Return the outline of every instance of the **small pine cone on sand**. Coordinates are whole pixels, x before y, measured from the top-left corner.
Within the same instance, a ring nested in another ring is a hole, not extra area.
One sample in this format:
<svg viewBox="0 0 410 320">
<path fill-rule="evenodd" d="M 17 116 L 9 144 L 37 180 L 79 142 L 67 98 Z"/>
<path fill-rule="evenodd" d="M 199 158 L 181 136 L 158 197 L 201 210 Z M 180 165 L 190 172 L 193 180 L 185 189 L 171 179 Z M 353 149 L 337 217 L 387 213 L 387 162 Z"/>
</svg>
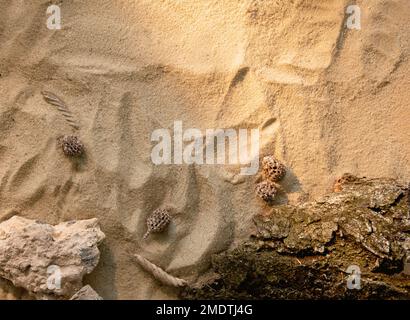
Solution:
<svg viewBox="0 0 410 320">
<path fill-rule="evenodd" d="M 171 220 L 171 219 L 170 215 L 168 211 L 164 209 L 157 209 L 148 217 L 147 222 L 147 227 L 148 229 L 143 238 L 146 239 L 151 232 L 158 233 L 164 231 L 166 227 L 167 227 Z"/>
<path fill-rule="evenodd" d="M 262 161 L 262 168 L 264 177 L 268 180 L 275 182 L 282 180 L 286 174 L 286 167 L 279 161 L 272 156 L 265 156 Z"/>
<path fill-rule="evenodd" d="M 85 150 L 84 146 L 80 140 L 75 136 L 62 136 L 58 141 L 61 146 L 63 151 L 66 156 L 73 157 L 78 157 L 82 156 Z"/>
<path fill-rule="evenodd" d="M 265 201 L 268 202 L 272 202 L 277 193 L 277 188 L 274 183 L 266 180 L 262 182 L 261 182 L 256 185 L 255 191 L 257 195 Z"/>
</svg>

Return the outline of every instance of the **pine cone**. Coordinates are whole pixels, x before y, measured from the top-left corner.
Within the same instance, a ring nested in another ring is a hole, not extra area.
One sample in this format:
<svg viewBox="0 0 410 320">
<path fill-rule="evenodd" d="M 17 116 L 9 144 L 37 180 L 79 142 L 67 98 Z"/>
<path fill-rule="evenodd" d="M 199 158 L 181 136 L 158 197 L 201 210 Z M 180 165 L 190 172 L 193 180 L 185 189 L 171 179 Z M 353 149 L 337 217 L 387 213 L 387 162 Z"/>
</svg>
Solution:
<svg viewBox="0 0 410 320">
<path fill-rule="evenodd" d="M 71 157 L 80 157 L 84 152 L 84 146 L 76 136 L 64 136 L 59 139 L 59 142 L 65 155 Z"/>
<path fill-rule="evenodd" d="M 265 201 L 268 202 L 272 202 L 277 193 L 277 188 L 274 183 L 273 183 L 269 181 L 264 181 L 256 185 L 255 191 L 257 195 Z"/>
<path fill-rule="evenodd" d="M 147 222 L 147 227 L 148 229 L 143 238 L 146 239 L 151 232 L 158 233 L 164 231 L 164 230 L 168 225 L 169 224 L 171 219 L 170 215 L 168 211 L 164 209 L 157 209 L 148 217 Z"/>
<path fill-rule="evenodd" d="M 272 156 L 265 156 L 262 161 L 262 166 L 264 177 L 268 180 L 275 182 L 282 180 L 286 174 L 286 167 L 280 162 Z"/>
</svg>

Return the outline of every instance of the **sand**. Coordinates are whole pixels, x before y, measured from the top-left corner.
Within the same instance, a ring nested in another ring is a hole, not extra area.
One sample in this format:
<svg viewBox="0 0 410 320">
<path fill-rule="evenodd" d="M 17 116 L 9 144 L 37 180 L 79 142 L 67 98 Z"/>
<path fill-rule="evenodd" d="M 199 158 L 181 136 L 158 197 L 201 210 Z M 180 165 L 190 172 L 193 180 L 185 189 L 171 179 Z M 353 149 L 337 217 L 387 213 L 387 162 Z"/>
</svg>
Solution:
<svg viewBox="0 0 410 320">
<path fill-rule="evenodd" d="M 318 197 L 332 189 L 333 180 L 345 172 L 370 177 L 389 177 L 410 181 L 410 61 L 410 4 L 408 0 L 389 0 L 355 1 L 362 8 L 362 30 L 350 30 L 345 27 L 347 0 L 246 1 L 230 0 L 223 1 L 165 0 L 150 1 L 100 0 L 55 1 L 61 6 L 62 30 L 47 30 L 46 25 L 48 0 L 0 0 L 0 222 L 17 215 L 55 224 L 65 220 L 98 218 L 107 237 L 102 246 L 100 264 L 86 280 L 104 299 L 142 299 L 177 298 L 178 290 L 162 286 L 136 264 L 132 257 L 133 252 L 142 255 L 176 276 L 193 281 L 206 272 L 212 254 L 228 249 L 249 236 L 253 215 L 270 210 L 253 192 L 258 176 L 238 177 L 238 166 L 186 165 L 153 166 L 150 156 L 152 145 L 150 134 L 157 128 L 172 128 L 174 121 L 182 121 L 185 128 L 259 128 L 261 132 L 260 155 L 273 154 L 290 168 L 275 203 L 293 203 Z M 56 142 L 57 136 L 74 133 L 58 111 L 42 99 L 41 90 L 51 91 L 63 99 L 78 120 L 81 129 L 76 133 L 86 145 L 87 159 L 75 165 L 63 155 Z M 170 207 L 174 218 L 168 231 L 142 240 L 147 215 L 159 207 Z M 0 297 L 21 298 L 6 283 L 0 282 Z"/>
</svg>

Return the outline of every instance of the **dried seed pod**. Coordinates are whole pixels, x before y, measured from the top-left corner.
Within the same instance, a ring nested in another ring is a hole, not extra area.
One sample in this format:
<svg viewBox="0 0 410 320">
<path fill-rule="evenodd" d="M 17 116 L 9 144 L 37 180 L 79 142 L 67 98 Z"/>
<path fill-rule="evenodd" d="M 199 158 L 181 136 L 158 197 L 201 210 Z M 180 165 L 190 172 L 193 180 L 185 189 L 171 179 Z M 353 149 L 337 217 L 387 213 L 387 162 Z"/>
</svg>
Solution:
<svg viewBox="0 0 410 320">
<path fill-rule="evenodd" d="M 258 183 L 255 189 L 256 194 L 265 201 L 268 202 L 272 202 L 277 193 L 277 188 L 274 183 L 271 182 L 266 180 L 262 182 Z"/>
<path fill-rule="evenodd" d="M 268 180 L 275 182 L 279 181 L 283 179 L 286 173 L 286 167 L 280 162 L 272 156 L 265 156 L 262 161 L 262 166 L 264 177 Z"/>
<path fill-rule="evenodd" d="M 80 157 L 84 152 L 84 146 L 76 136 L 63 136 L 58 140 L 60 144 L 65 155 L 71 157 Z"/>
<path fill-rule="evenodd" d="M 146 239 L 151 232 L 158 233 L 164 231 L 164 230 L 168 225 L 170 223 L 171 219 L 170 215 L 168 211 L 164 209 L 157 209 L 148 217 L 147 222 L 147 231 L 145 234 L 143 238 Z"/>
</svg>

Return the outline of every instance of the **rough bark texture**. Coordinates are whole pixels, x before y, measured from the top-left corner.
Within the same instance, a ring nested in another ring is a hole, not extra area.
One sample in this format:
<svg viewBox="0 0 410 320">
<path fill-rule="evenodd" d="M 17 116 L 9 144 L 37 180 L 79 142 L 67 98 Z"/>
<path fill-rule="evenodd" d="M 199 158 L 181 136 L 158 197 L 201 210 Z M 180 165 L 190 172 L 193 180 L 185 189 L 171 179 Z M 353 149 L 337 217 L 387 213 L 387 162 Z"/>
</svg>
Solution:
<svg viewBox="0 0 410 320">
<path fill-rule="evenodd" d="M 98 263 L 100 255 L 97 245 L 105 238 L 98 225 L 96 219 L 73 221 L 65 222 L 54 226 L 15 216 L 0 224 L 0 276 L 10 281 L 17 287 L 23 288 L 37 298 L 47 299 L 60 298 L 69 298 L 81 288 L 83 276 L 92 272 Z M 61 280 L 60 285 L 56 280 L 59 275 Z"/>
<path fill-rule="evenodd" d="M 181 293 L 182 297 L 193 299 L 327 299 L 410 299 L 410 267 L 407 255 L 410 248 L 410 215 L 409 188 L 391 179 L 373 179 L 359 178 L 346 174 L 335 184 L 335 192 L 317 201 L 304 203 L 296 206 L 286 205 L 275 207 L 266 215 L 254 217 L 256 229 L 251 239 L 233 250 L 214 256 L 212 260 L 213 273 Z M 361 289 L 348 289 L 347 283 L 351 274 L 346 272 L 351 264 L 360 267 Z"/>
</svg>

